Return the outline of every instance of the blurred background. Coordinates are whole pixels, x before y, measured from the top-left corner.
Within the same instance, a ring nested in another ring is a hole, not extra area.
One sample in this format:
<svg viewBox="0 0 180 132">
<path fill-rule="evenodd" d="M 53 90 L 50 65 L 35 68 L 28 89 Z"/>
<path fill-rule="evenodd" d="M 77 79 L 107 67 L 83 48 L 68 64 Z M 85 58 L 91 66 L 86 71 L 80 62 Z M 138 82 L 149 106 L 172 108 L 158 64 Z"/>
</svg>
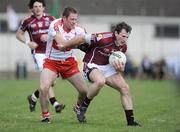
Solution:
<svg viewBox="0 0 180 132">
<path fill-rule="evenodd" d="M 61 17 L 61 14 L 64 7 L 69 6 L 75 7 L 79 12 L 79 23 L 86 28 L 88 33 L 112 31 L 115 25 L 119 22 L 125 21 L 131 25 L 133 29 L 128 42 L 127 61 L 125 72 L 125 76 L 132 78 L 138 77 L 144 79 L 180 79 L 180 13 L 179 9 L 180 5 L 180 0 L 100 0 L 102 1 L 96 0 L 46 0 L 46 12 L 57 18 Z M 28 5 L 29 0 L 1 0 L 0 9 L 0 78 L 10 79 L 11 78 L 24 79 L 38 77 L 38 75 L 34 69 L 34 66 L 30 51 L 28 47 L 17 40 L 15 36 L 15 33 L 22 19 L 28 16 L 27 3 Z M 81 61 L 83 56 L 83 52 L 77 51 L 79 64 L 81 67 Z"/>
</svg>

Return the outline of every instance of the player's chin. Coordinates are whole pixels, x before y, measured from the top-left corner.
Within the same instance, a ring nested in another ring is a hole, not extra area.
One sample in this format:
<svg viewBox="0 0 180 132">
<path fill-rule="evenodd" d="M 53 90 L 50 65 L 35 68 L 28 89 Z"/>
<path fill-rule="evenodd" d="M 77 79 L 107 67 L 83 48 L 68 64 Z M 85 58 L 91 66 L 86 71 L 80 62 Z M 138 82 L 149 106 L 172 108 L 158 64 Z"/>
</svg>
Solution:
<svg viewBox="0 0 180 132">
<path fill-rule="evenodd" d="M 123 45 L 127 43 L 124 41 L 120 43 Z"/>
<path fill-rule="evenodd" d="M 75 27 L 75 25 L 71 25 L 71 29 L 74 29 Z"/>
</svg>

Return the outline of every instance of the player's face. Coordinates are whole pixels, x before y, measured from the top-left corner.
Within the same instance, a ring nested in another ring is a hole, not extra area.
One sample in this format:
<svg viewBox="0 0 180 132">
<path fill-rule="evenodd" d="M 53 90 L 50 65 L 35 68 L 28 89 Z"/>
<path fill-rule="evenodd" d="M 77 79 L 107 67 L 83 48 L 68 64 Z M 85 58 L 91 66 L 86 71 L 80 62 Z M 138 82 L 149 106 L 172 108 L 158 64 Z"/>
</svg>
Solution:
<svg viewBox="0 0 180 132">
<path fill-rule="evenodd" d="M 36 1 L 33 5 L 33 9 L 32 10 L 35 16 L 38 17 L 42 17 L 44 11 L 44 7 L 42 3 Z"/>
<path fill-rule="evenodd" d="M 67 17 L 63 17 L 63 20 L 65 28 L 72 29 L 74 29 L 76 24 L 77 24 L 77 22 L 78 14 L 70 13 L 71 14 Z"/>
<path fill-rule="evenodd" d="M 117 45 L 121 45 L 126 44 L 129 36 L 129 33 L 125 31 L 127 30 L 123 29 L 122 30 L 119 34 L 116 32 L 115 33 L 116 39 L 116 43 Z"/>
</svg>

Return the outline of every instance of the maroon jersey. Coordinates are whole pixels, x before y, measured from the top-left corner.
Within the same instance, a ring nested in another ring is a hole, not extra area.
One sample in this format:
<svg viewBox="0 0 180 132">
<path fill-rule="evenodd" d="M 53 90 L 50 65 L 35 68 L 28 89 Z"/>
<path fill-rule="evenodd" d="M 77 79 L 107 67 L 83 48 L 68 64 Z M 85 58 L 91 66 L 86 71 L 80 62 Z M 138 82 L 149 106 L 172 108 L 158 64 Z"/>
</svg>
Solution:
<svg viewBox="0 0 180 132">
<path fill-rule="evenodd" d="M 38 19 L 33 15 L 23 21 L 22 22 L 20 26 L 20 29 L 25 32 L 26 31 L 28 32 L 30 39 L 30 40 L 35 42 L 39 45 L 38 46 L 34 51 L 36 53 L 43 53 L 44 55 L 46 48 L 46 42 L 42 42 L 40 39 L 40 38 L 42 34 L 46 34 L 48 33 L 48 29 L 50 24 L 54 19 L 53 17 L 48 15 L 44 13 L 42 17 L 39 19 Z"/>
<path fill-rule="evenodd" d="M 93 34 L 91 36 L 91 45 L 90 49 L 85 55 L 83 61 L 87 63 L 94 63 L 100 65 L 104 65 L 109 64 L 109 61 L 108 61 L 110 54 L 114 51 L 121 51 L 125 53 L 127 49 L 127 45 L 126 44 L 122 45 L 119 46 L 115 45 L 115 41 L 116 39 L 113 33 L 111 32 L 103 32 L 105 33 L 101 33 Z"/>
</svg>

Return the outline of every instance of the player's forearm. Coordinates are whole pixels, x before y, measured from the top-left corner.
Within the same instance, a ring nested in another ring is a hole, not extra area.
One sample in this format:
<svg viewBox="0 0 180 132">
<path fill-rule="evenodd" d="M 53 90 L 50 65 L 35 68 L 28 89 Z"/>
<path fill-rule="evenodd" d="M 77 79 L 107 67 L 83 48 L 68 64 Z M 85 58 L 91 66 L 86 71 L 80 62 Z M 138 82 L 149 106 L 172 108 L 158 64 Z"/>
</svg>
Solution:
<svg viewBox="0 0 180 132">
<path fill-rule="evenodd" d="M 26 39 L 23 32 L 19 30 L 16 32 L 16 38 L 23 43 L 27 43 L 29 41 L 27 40 Z"/>
<path fill-rule="evenodd" d="M 75 47 L 85 42 L 85 38 L 84 35 L 78 35 L 73 38 L 69 40 L 65 40 L 62 38 L 63 37 L 59 35 L 55 37 L 55 39 L 58 44 L 59 45 L 57 45 L 60 50 L 62 51 L 66 49 L 66 48 L 70 48 Z"/>
<path fill-rule="evenodd" d="M 70 40 L 67 41 L 63 44 L 67 47 L 65 48 L 71 47 L 75 47 L 85 42 L 85 36 L 83 35 L 78 35 L 76 36 Z"/>
</svg>

